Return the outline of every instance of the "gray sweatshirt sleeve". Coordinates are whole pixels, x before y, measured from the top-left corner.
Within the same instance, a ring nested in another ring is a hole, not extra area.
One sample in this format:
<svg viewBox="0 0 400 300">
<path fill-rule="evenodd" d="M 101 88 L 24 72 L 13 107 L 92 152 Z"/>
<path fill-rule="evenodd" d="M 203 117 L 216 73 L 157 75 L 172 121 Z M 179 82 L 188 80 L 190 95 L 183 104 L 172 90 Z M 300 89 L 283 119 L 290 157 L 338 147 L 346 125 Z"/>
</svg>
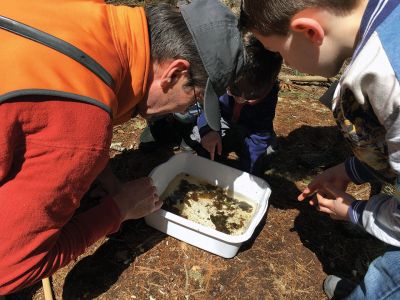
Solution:
<svg viewBox="0 0 400 300">
<path fill-rule="evenodd" d="M 378 120 L 384 127 L 386 131 L 385 141 L 387 152 L 387 162 L 390 166 L 393 176 L 399 178 L 400 174 L 400 87 L 398 78 L 394 69 L 393 62 L 383 46 L 378 34 L 374 33 L 356 58 L 352 60 L 348 70 L 344 73 L 338 88 L 350 88 L 354 96 L 360 104 L 369 102 Z M 382 194 L 372 197 L 367 201 L 355 201 L 352 205 L 349 211 L 349 216 L 351 220 L 365 228 L 365 230 L 379 239 L 391 245 L 400 247 L 400 200 L 396 197 Z"/>
<path fill-rule="evenodd" d="M 366 231 L 380 240 L 388 244 L 398 247 L 400 247 L 400 200 L 396 197 L 383 194 L 379 194 L 372 197 L 367 201 L 354 201 L 349 210 L 349 217 L 352 222 L 365 228 Z"/>
</svg>

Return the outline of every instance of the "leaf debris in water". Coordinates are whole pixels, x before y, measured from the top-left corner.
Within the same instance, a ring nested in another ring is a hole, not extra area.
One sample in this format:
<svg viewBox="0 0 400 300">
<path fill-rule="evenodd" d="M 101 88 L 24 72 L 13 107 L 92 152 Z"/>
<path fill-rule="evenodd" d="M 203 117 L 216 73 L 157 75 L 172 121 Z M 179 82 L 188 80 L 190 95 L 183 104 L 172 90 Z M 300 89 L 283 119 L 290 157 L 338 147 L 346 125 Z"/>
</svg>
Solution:
<svg viewBox="0 0 400 300">
<path fill-rule="evenodd" d="M 205 226 L 218 230 L 227 234 L 236 235 L 242 234 L 247 228 L 254 214 L 256 205 L 254 202 L 242 199 L 239 200 L 229 195 L 229 191 L 217 186 L 215 186 L 192 176 L 182 173 L 175 177 L 170 183 L 161 197 L 164 201 L 163 209 Z"/>
</svg>

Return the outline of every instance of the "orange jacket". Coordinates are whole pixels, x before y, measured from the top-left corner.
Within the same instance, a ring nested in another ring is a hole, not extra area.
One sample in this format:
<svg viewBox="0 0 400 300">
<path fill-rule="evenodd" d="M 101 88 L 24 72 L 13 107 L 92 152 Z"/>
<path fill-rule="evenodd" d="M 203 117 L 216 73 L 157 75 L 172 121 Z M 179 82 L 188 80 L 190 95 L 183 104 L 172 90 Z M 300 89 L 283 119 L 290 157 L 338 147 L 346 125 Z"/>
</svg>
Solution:
<svg viewBox="0 0 400 300">
<path fill-rule="evenodd" d="M 0 202 L 3 208 L 0 213 L 0 295 L 13 292 L 51 274 L 82 253 L 85 248 L 103 236 L 118 229 L 121 217 L 115 202 L 111 198 L 105 199 L 98 205 L 76 216 L 72 216 L 90 185 L 107 163 L 112 131 L 108 114 L 91 105 L 83 105 L 75 101 L 95 104 L 112 114 L 114 123 L 126 120 L 130 117 L 136 105 L 145 96 L 150 63 L 150 49 L 146 17 L 143 9 L 108 5 L 98 0 L 24 0 L 10 1 L 0 0 L 0 190 Z M 78 48 L 96 61 L 110 77 L 110 84 L 79 62 L 66 55 L 40 43 L 20 36 L 2 28 L 5 19 L 11 19 L 56 37 Z M 52 100 L 35 103 L 33 99 Z M 22 102 L 12 102 L 13 97 L 17 97 Z M 58 101 L 64 98 L 71 101 Z"/>
<path fill-rule="evenodd" d="M 112 79 L 113 84 L 108 86 L 94 73 L 80 63 L 66 55 L 47 46 L 0 28 L 0 63 L 2 71 L 0 73 L 0 103 L 14 97 L 29 95 L 51 95 L 95 104 L 110 112 L 116 124 L 129 119 L 135 106 L 145 96 L 150 63 L 150 49 L 147 25 L 144 8 L 108 5 L 99 0 L 26 0 L 10 1 L 0 0 L 0 15 L 19 22 L 56 37 L 78 48 L 102 66 Z"/>
</svg>

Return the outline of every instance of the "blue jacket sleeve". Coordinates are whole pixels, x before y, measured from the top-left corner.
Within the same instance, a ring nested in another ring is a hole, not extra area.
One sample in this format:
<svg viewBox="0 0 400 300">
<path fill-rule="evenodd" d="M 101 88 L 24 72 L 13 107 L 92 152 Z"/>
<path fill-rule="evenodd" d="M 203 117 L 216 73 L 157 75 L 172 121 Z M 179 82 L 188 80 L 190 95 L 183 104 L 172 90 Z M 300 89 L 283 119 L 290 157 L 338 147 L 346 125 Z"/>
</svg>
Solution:
<svg viewBox="0 0 400 300">
<path fill-rule="evenodd" d="M 197 119 L 197 124 L 199 131 L 200 136 L 201 138 L 211 131 L 213 131 L 212 130 L 207 123 L 204 112 L 202 112 Z"/>
<path fill-rule="evenodd" d="M 370 169 L 370 168 L 355 157 L 353 156 L 354 157 L 349 157 L 345 162 L 345 166 L 346 172 L 350 179 L 356 184 L 361 184 L 366 182 L 370 182 L 379 181 L 378 177 L 374 175 L 374 171 Z"/>
</svg>

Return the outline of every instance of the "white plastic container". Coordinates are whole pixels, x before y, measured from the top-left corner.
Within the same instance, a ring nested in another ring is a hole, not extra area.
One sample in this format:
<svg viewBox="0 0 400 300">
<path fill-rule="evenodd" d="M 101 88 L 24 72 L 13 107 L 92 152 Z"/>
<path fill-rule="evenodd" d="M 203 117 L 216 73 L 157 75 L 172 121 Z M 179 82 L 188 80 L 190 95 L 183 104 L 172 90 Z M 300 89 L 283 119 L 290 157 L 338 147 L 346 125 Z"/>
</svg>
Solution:
<svg viewBox="0 0 400 300">
<path fill-rule="evenodd" d="M 159 210 L 145 217 L 145 220 L 148 225 L 178 239 L 215 254 L 227 258 L 231 258 L 235 256 L 239 249 L 242 243 L 251 238 L 254 231 L 266 212 L 271 191 L 270 187 L 264 180 L 260 178 L 216 162 L 188 153 L 181 153 L 174 156 L 169 160 L 153 169 L 150 175 L 157 189 L 157 193 L 161 195 L 167 187 L 170 182 L 180 173 L 186 173 L 220 187 L 230 189 L 234 194 L 239 193 L 257 204 L 255 213 L 246 231 L 240 235 L 229 235 L 199 224 L 162 209 Z"/>
</svg>

